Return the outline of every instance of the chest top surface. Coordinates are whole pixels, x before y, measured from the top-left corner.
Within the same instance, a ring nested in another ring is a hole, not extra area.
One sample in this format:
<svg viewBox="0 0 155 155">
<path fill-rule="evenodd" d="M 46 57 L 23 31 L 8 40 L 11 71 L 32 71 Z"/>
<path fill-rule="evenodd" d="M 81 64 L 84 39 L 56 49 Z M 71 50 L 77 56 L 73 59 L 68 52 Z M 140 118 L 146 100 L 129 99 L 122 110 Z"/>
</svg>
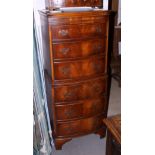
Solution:
<svg viewBox="0 0 155 155">
<path fill-rule="evenodd" d="M 86 17 L 97 16 L 95 17 L 99 16 L 102 16 L 111 15 L 111 11 L 104 10 L 100 9 L 94 9 L 90 11 L 79 11 L 65 12 L 58 10 L 60 11 L 55 11 L 43 10 L 39 10 L 39 12 L 40 14 L 49 18 L 54 17 L 60 18 L 69 17 L 67 18 L 72 17 L 74 18 L 79 17 L 84 17 L 82 18 Z"/>
</svg>

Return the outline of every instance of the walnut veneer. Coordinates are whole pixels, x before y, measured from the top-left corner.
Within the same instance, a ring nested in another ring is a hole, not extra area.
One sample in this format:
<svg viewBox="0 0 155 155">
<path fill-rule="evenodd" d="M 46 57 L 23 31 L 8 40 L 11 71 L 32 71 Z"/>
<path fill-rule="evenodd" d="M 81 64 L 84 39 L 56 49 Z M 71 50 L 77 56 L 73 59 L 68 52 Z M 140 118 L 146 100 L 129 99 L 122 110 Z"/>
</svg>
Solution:
<svg viewBox="0 0 155 155">
<path fill-rule="evenodd" d="M 99 11 L 60 13 L 54 13 L 47 11 L 40 11 L 42 27 L 43 44 L 44 64 L 48 105 L 53 133 L 56 149 L 60 149 L 64 143 L 75 137 L 92 133 L 97 133 L 105 137 L 105 127 L 101 120 L 107 116 L 108 100 L 108 76 L 107 71 L 108 65 L 108 42 L 109 20 L 109 16 L 110 12 L 108 11 L 99 10 Z"/>
<path fill-rule="evenodd" d="M 103 5 L 103 0 L 45 0 L 46 9 L 47 8 L 53 10 L 51 9 L 55 9 L 63 7 L 79 7 L 83 6 L 92 7 L 102 7 Z"/>
</svg>

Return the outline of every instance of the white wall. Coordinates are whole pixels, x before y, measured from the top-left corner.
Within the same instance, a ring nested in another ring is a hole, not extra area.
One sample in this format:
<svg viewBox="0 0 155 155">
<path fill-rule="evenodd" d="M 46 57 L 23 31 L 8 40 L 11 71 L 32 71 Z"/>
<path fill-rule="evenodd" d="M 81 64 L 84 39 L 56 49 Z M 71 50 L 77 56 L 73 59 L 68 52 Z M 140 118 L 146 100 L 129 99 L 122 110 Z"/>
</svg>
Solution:
<svg viewBox="0 0 155 155">
<path fill-rule="evenodd" d="M 40 25 L 40 17 L 38 11 L 39 10 L 45 9 L 45 0 L 33 0 L 33 6 L 34 14 L 36 21 L 36 25 Z"/>
<path fill-rule="evenodd" d="M 33 6 L 34 16 L 36 27 L 38 39 L 41 52 L 42 54 L 42 49 L 41 51 L 42 47 L 42 40 L 41 31 L 41 27 L 40 16 L 38 10 L 46 9 L 45 8 L 45 0 L 33 0 Z M 43 58 L 42 61 L 43 63 Z"/>
<path fill-rule="evenodd" d="M 110 0 L 103 0 L 103 10 L 108 10 L 108 1 Z"/>
</svg>

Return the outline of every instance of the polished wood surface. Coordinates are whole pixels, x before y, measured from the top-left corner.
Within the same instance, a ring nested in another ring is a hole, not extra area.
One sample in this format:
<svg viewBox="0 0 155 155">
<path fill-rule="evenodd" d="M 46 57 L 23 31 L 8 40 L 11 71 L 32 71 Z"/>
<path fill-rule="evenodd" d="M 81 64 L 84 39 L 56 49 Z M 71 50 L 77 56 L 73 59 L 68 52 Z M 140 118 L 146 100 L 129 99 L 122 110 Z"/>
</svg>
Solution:
<svg viewBox="0 0 155 155">
<path fill-rule="evenodd" d="M 51 126 L 53 130 L 53 135 L 56 149 L 61 149 L 62 145 L 73 138 L 76 137 L 92 133 L 98 134 L 103 138 L 105 135 L 105 127 L 102 122 L 102 119 L 107 117 L 108 101 L 108 74 L 107 70 L 108 66 L 108 46 L 109 24 L 109 18 L 110 12 L 101 10 L 100 11 L 78 12 L 54 13 L 47 11 L 41 11 L 40 13 L 42 25 L 42 32 L 44 48 L 44 60 L 46 61 L 44 65 L 45 72 L 47 99 L 48 97 L 48 107 L 50 112 Z"/>
<path fill-rule="evenodd" d="M 94 116 L 98 114 L 102 114 L 106 107 L 105 106 L 107 103 L 105 95 L 104 97 L 95 99 L 90 99 L 78 101 L 72 102 L 66 102 L 58 104 L 55 106 L 56 110 L 56 114 L 57 118 L 58 121 L 67 120 L 74 120 L 78 119 L 83 118 Z"/>
<path fill-rule="evenodd" d="M 98 39 L 91 39 L 83 41 L 66 42 L 57 43 L 53 43 L 53 54 L 54 60 L 59 60 L 81 58 L 87 58 L 87 57 L 100 54 L 105 55 L 105 39 L 100 39 L 96 38 Z"/>
<path fill-rule="evenodd" d="M 105 119 L 103 121 L 107 128 L 107 136 L 106 151 L 106 155 L 121 155 L 121 115 L 119 114 L 120 115 L 116 115 L 112 117 Z"/>
<path fill-rule="evenodd" d="M 51 15 L 50 11 L 46 11 L 46 14 L 50 17 L 52 17 L 52 19 L 48 19 L 49 23 L 53 26 L 58 25 L 62 25 L 66 24 L 67 25 L 76 24 L 78 25 L 79 23 L 84 24 L 88 24 L 103 23 L 103 25 L 106 21 L 107 23 L 107 18 L 109 18 L 105 16 L 110 14 L 108 13 L 110 12 L 103 12 L 99 10 L 97 11 L 81 12 L 65 12 L 65 14 L 63 13 L 57 13 L 57 15 L 53 14 Z M 80 15 L 82 12 L 83 16 Z M 43 11 L 42 13 L 44 13 Z M 104 14 L 104 18 L 103 16 Z"/>
<path fill-rule="evenodd" d="M 106 29 L 105 24 L 99 23 L 95 23 L 97 24 L 95 24 L 91 25 L 93 24 L 88 25 L 90 24 L 86 24 L 82 25 L 84 24 L 72 25 L 63 25 L 53 26 L 51 29 L 53 41 L 60 41 L 76 39 L 78 40 L 97 37 L 102 37 L 106 35 L 106 31 L 105 31 Z"/>
<path fill-rule="evenodd" d="M 53 90 L 54 88 L 54 98 L 55 102 L 73 101 L 78 100 L 91 98 L 95 98 L 100 97 L 104 95 L 106 95 L 107 84 L 106 80 L 108 79 L 104 77 L 100 77 L 102 78 L 92 79 L 87 81 L 77 82 L 67 84 L 63 85 L 54 85 Z"/>
<path fill-rule="evenodd" d="M 57 128 L 57 133 L 58 137 L 63 137 L 74 136 L 80 134 L 93 132 L 102 127 L 102 115 L 98 115 L 100 116 L 87 118 L 85 119 L 81 119 L 74 121 L 68 122 L 58 123 Z"/>
<path fill-rule="evenodd" d="M 54 70 L 55 78 L 56 80 L 67 79 L 76 79 L 82 77 L 90 77 L 97 74 L 105 73 L 105 57 L 99 57 L 98 55 L 95 57 L 91 57 L 87 59 L 78 60 L 70 61 L 61 61 L 54 62 Z"/>
<path fill-rule="evenodd" d="M 90 6 L 94 7 L 96 6 L 98 7 L 102 7 L 103 3 L 102 5 L 103 1 L 101 0 L 46 0 L 46 5 L 48 9 L 54 9 L 64 7 L 77 7 L 86 6 Z"/>
</svg>

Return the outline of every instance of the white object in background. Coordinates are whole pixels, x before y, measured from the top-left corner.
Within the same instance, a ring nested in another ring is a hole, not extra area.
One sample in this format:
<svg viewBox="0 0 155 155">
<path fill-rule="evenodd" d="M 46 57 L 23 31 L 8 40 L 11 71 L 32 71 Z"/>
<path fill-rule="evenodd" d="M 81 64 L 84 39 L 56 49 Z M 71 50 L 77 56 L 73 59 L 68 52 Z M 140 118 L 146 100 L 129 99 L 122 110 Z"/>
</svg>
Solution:
<svg viewBox="0 0 155 155">
<path fill-rule="evenodd" d="M 119 55 L 121 55 L 121 42 L 118 42 L 118 45 Z"/>
<path fill-rule="evenodd" d="M 108 1 L 110 0 L 103 0 L 103 10 L 108 10 Z"/>
<path fill-rule="evenodd" d="M 117 24 L 118 26 L 121 22 L 121 0 L 119 0 L 118 5 L 118 17 Z"/>
<path fill-rule="evenodd" d="M 66 7 L 64 8 L 60 8 L 60 11 L 67 12 L 75 12 L 73 11 L 77 12 L 86 11 L 91 11 L 94 9 L 91 7 Z"/>
<path fill-rule="evenodd" d="M 40 25 L 38 26 L 42 25 L 40 23 L 40 16 L 38 10 L 46 9 L 45 8 L 45 1 L 43 0 L 33 0 L 33 9 L 36 22 L 36 26 Z"/>
</svg>

